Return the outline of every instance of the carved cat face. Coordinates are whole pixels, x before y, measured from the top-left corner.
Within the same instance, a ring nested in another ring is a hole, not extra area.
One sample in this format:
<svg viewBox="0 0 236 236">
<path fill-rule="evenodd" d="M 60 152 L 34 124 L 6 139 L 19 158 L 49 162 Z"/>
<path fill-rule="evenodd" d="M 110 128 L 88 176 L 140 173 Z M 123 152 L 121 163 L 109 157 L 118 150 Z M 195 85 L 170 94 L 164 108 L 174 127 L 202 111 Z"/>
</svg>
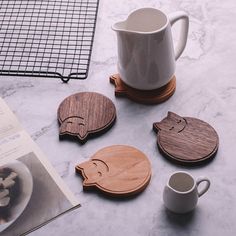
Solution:
<svg viewBox="0 0 236 236">
<path fill-rule="evenodd" d="M 106 177 L 109 171 L 109 169 L 107 165 L 104 161 L 96 159 L 93 159 L 86 162 L 80 164 L 78 167 L 85 177 L 83 184 L 89 186 L 98 183 L 100 179 Z"/>
<path fill-rule="evenodd" d="M 64 120 L 59 129 L 60 130 L 60 134 L 64 134 L 69 133 L 73 135 L 78 135 L 82 138 L 81 139 L 85 138 L 88 132 L 87 130 L 87 126 L 85 122 L 83 117 L 75 116 L 74 117 L 70 117 L 65 120 Z"/>
<path fill-rule="evenodd" d="M 154 130 L 157 131 L 162 131 L 178 133 L 182 131 L 183 131 L 186 126 L 186 120 L 178 115 L 172 112 L 168 112 L 168 113 L 167 117 L 162 120 L 161 122 L 157 122 L 153 124 Z"/>
</svg>

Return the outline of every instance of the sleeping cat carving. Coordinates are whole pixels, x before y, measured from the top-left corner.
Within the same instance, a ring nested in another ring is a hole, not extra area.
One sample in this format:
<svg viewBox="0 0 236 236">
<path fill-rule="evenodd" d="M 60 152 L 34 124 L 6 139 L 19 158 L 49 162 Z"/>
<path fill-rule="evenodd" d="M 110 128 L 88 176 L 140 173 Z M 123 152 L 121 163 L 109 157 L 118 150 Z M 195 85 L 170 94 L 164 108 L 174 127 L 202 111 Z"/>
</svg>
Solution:
<svg viewBox="0 0 236 236">
<path fill-rule="evenodd" d="M 219 139 L 217 134 L 214 128 L 207 123 L 201 120 L 195 118 L 189 117 L 182 117 L 172 112 L 168 112 L 168 115 L 162 121 L 153 123 L 153 129 L 157 134 L 157 144 L 160 150 L 164 155 L 172 160 L 176 161 L 183 164 L 203 162 L 213 157 L 216 153 L 218 149 Z"/>
<path fill-rule="evenodd" d="M 151 166 L 149 161 L 145 154 L 139 150 L 133 147 L 124 145 L 115 145 L 107 147 L 101 149 L 94 154 L 91 159 L 76 166 L 76 172 L 81 174 L 84 178 L 83 183 L 83 189 L 89 189 L 93 188 L 98 189 L 102 192 L 115 197 L 124 197 L 136 194 L 144 190 L 148 184 L 150 180 L 151 176 Z"/>
<path fill-rule="evenodd" d="M 93 92 L 81 92 L 72 95 L 64 99 L 59 106 L 57 114 L 59 123 L 59 138 L 68 137 L 74 137 L 82 143 L 85 143 L 90 136 L 95 134 L 99 134 L 109 129 L 113 125 L 116 118 L 116 109 L 112 101 L 108 98 L 101 94 Z"/>
</svg>

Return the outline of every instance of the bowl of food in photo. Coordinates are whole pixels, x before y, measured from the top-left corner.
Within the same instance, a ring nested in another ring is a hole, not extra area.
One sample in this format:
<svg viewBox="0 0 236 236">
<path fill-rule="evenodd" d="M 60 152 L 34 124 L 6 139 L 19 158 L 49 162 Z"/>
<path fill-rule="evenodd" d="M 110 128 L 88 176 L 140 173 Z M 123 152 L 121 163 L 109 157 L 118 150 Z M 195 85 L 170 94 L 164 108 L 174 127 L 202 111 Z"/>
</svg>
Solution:
<svg viewBox="0 0 236 236">
<path fill-rule="evenodd" d="M 32 194 L 33 188 L 33 179 L 31 173 L 26 165 L 19 161 L 15 160 L 4 164 L 0 166 L 0 232 L 1 232 L 11 225 L 23 212 L 28 204 Z"/>
</svg>

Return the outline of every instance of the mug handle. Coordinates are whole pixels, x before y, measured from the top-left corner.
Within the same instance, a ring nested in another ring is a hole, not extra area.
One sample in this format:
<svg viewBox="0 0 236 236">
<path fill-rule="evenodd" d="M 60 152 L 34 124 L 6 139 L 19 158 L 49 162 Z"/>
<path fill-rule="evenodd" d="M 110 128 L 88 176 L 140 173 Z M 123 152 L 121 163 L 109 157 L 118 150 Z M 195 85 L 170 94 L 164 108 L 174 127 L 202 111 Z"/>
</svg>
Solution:
<svg viewBox="0 0 236 236">
<path fill-rule="evenodd" d="M 199 177 L 196 182 L 197 186 L 198 187 L 201 182 L 206 182 L 206 184 L 204 188 L 200 191 L 198 191 L 198 196 L 200 197 L 205 193 L 206 193 L 210 186 L 210 180 L 208 178 L 204 177 Z"/>
<path fill-rule="evenodd" d="M 179 40 L 175 48 L 175 60 L 177 60 L 179 58 L 183 51 L 186 45 L 187 41 L 188 32 L 189 26 L 189 18 L 187 14 L 185 12 L 181 11 L 177 11 L 177 12 L 172 13 L 169 15 L 168 15 L 170 23 L 171 26 L 179 20 L 182 20 L 182 23 L 180 31 L 181 31 L 180 34 Z"/>
</svg>

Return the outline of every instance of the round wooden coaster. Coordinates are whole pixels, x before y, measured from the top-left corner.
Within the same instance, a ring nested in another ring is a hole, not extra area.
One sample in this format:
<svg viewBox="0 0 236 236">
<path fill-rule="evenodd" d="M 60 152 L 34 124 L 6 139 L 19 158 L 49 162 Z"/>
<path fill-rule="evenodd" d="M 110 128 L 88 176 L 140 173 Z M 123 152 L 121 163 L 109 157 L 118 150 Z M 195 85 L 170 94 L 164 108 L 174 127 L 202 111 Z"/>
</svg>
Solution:
<svg viewBox="0 0 236 236">
<path fill-rule="evenodd" d="M 167 117 L 160 122 L 153 123 L 153 128 L 157 133 L 157 144 L 160 150 L 167 158 L 180 164 L 187 165 L 195 165 L 209 161 L 214 157 L 218 149 L 219 141 L 218 135 L 212 126 L 205 122 L 201 120 L 195 118 L 189 117 L 182 117 L 169 111 Z"/>
<path fill-rule="evenodd" d="M 151 178 L 151 166 L 149 161 L 145 154 L 135 148 L 130 146 L 120 145 L 115 145 L 113 146 L 105 147 L 94 154 L 90 160 L 80 164 L 76 166 L 76 172 L 80 173 L 84 177 L 83 185 L 84 189 L 94 188 L 94 187 L 100 190 L 105 193 L 115 197 L 117 196 L 124 197 L 139 193 L 145 189 L 149 182 Z"/>
<path fill-rule="evenodd" d="M 80 92 L 72 95 L 63 100 L 58 109 L 57 115 L 60 126 L 59 133 L 60 137 L 65 136 L 70 136 L 77 137 L 80 142 L 85 142 L 89 136 L 93 134 L 97 134 L 101 133 L 105 131 L 112 126 L 115 120 L 116 116 L 116 110 L 114 105 L 112 101 L 108 98 L 101 94 L 93 92 Z"/>
<path fill-rule="evenodd" d="M 124 83 L 120 77 L 119 74 L 115 74 L 110 77 L 110 82 L 115 85 L 115 95 L 118 96 L 123 96 L 128 98 L 136 102 L 146 104 L 157 104 L 165 101 L 171 97 L 174 93 L 176 88 L 176 80 L 175 76 L 173 76 L 169 83 L 166 85 L 160 88 L 153 90 L 139 90 L 131 87 Z"/>
</svg>

